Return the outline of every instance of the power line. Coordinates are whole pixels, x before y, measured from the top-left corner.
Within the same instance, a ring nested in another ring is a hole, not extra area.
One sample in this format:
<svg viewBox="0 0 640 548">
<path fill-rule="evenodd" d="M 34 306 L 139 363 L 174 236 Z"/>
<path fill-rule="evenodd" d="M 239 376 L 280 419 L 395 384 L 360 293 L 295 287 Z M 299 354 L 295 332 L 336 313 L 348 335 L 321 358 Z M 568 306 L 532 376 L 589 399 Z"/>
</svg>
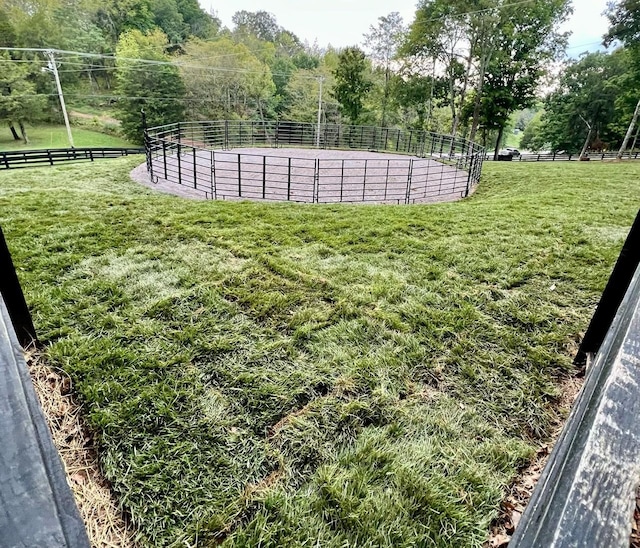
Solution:
<svg viewBox="0 0 640 548">
<path fill-rule="evenodd" d="M 567 48 L 565 49 L 568 51 L 585 47 L 598 44 L 602 45 L 602 41 L 595 41 L 597 42 L 593 42 L 582 44 L 581 44 Z"/>
<path fill-rule="evenodd" d="M 452 15 L 461 16 L 468 15 L 472 15 L 484 13 L 500 10 L 511 7 L 515 7 L 526 4 L 533 3 L 537 0 L 520 0 L 520 1 L 507 4 L 504 4 L 497 6 L 464 12 L 455 13 Z M 444 16 L 431 18 L 424 21 L 426 22 L 432 22 L 441 21 L 445 19 L 447 15 Z"/>
<path fill-rule="evenodd" d="M 82 57 L 107 59 L 116 61 L 116 67 L 118 62 L 129 63 L 127 62 L 161 66 L 169 66 L 181 68 L 188 68 L 206 71 L 266 75 L 268 70 L 272 76 L 290 76 L 286 73 L 278 73 L 270 72 L 268 66 L 265 67 L 266 70 L 258 70 L 236 69 L 194 65 L 178 62 L 153 60 L 137 58 L 123 58 L 110 55 L 81 52 L 54 49 L 34 48 L 22 48 L 0 47 L 0 51 L 19 51 L 38 52 L 45 53 L 49 51 L 59 55 L 70 55 Z M 302 78 L 317 81 L 320 76 L 301 76 Z M 118 67 L 127 70 L 131 69 L 128 67 Z M 66 62 L 62 59 L 61 62 Z"/>
</svg>

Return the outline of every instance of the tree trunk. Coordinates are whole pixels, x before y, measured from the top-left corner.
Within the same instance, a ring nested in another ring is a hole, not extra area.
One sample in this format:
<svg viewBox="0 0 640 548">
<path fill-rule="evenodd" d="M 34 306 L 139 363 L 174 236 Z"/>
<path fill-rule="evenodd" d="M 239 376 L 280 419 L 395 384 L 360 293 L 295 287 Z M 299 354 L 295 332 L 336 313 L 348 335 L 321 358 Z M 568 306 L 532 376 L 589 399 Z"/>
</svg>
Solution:
<svg viewBox="0 0 640 548">
<path fill-rule="evenodd" d="M 494 161 L 497 161 L 498 159 L 499 152 L 504 132 L 504 125 L 500 125 L 496 146 L 494 153 Z"/>
<path fill-rule="evenodd" d="M 25 145 L 30 143 L 29 142 L 29 141 L 24 124 L 24 123 L 21 119 L 19 122 L 20 133 L 21 131 L 23 141 Z"/>
<path fill-rule="evenodd" d="M 451 134 L 453 135 L 457 129 L 457 116 L 455 104 L 455 93 L 454 80 L 452 75 L 449 82 L 450 92 L 450 103 L 452 115 L 452 125 Z"/>
<path fill-rule="evenodd" d="M 476 94 L 472 122 L 472 126 L 471 131 L 469 137 L 469 141 L 473 142 L 475 138 L 479 125 L 479 121 L 481 101 L 482 96 L 481 93 L 481 87 L 479 84 L 478 88 L 479 88 Z"/>
<path fill-rule="evenodd" d="M 627 147 L 629 141 L 633 132 L 633 130 L 637 121 L 638 116 L 640 112 L 640 100 L 639 100 L 635 109 L 633 117 L 626 134 L 622 145 L 617 155 L 617 159 L 622 159 L 623 154 Z"/>
<path fill-rule="evenodd" d="M 9 125 L 10 130 L 15 141 L 16 140 L 20 140 L 20 137 L 17 132 L 13 124 L 13 122 L 10 122 Z"/>
<path fill-rule="evenodd" d="M 471 131 L 468 139 L 473 142 L 475 138 L 478 129 L 480 116 L 480 110 L 482 97 L 482 93 L 487 66 L 488 66 L 492 56 L 493 50 L 493 46 L 490 46 L 484 49 L 480 61 L 478 80 L 478 84 L 476 90 L 476 94 L 474 106 L 473 119 Z"/>
<path fill-rule="evenodd" d="M 436 60 L 434 56 L 433 61 L 433 68 L 431 84 L 429 103 L 427 114 L 427 119 L 425 124 L 420 126 L 422 130 L 423 129 L 431 130 L 431 123 L 433 104 L 434 97 L 435 79 L 435 70 Z"/>
<path fill-rule="evenodd" d="M 481 103 L 482 97 L 482 92 L 484 84 L 484 79 L 487 66 L 491 56 L 490 52 L 482 61 L 478 78 L 478 84 L 476 89 L 476 93 L 473 116 L 472 128 L 468 139 L 473 142 L 475 138 L 479 125 Z"/>
<path fill-rule="evenodd" d="M 382 108 L 381 127 L 386 127 L 386 116 L 389 93 L 390 73 L 390 69 L 387 64 L 385 71 L 385 83 L 383 99 Z"/>
<path fill-rule="evenodd" d="M 638 126 L 638 127 L 635 134 L 634 140 L 630 149 L 629 150 L 629 159 L 631 159 L 634 149 L 635 149 L 638 138 L 640 131 L 640 126 Z"/>
<path fill-rule="evenodd" d="M 580 159 L 584 158 L 586 157 L 586 153 L 591 139 L 592 132 L 592 128 L 593 127 L 589 126 L 589 131 L 581 152 L 580 155 Z"/>
</svg>

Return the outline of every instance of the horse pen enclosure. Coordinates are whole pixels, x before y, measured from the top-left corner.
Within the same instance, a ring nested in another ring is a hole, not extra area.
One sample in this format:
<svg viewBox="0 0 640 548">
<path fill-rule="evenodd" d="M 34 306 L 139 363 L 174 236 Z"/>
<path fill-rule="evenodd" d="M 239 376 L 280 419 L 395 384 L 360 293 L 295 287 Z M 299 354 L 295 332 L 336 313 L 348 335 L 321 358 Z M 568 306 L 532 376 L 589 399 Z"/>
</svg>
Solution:
<svg viewBox="0 0 640 548">
<path fill-rule="evenodd" d="M 408 204 L 455 200 L 469 195 L 475 189 L 481 174 L 484 151 L 481 147 L 465 140 L 426 132 L 361 126 L 316 125 L 293 122 L 212 121 L 206 122 L 178 123 L 149 129 L 146 133 L 147 168 L 151 181 L 165 190 L 188 196 L 210 199 L 241 199 L 314 203 L 343 203 Z"/>
</svg>

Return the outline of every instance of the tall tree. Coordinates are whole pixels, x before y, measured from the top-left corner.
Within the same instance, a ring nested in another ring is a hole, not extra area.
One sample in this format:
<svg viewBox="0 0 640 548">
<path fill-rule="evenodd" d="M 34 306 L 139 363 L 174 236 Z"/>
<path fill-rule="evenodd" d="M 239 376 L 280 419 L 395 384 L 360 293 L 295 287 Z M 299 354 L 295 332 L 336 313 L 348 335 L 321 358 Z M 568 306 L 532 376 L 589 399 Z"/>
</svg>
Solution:
<svg viewBox="0 0 640 548">
<path fill-rule="evenodd" d="M 229 38 L 221 38 L 214 41 L 191 40 L 185 46 L 185 53 L 180 58 L 179 64 L 182 77 L 186 85 L 186 98 L 193 117 L 201 119 L 263 118 L 268 99 L 272 97 L 274 92 L 274 85 L 269 67 L 261 61 L 243 44 L 238 44 Z"/>
<path fill-rule="evenodd" d="M 629 126 L 619 152 L 618 159 L 624 153 L 638 119 L 640 108 L 640 0 L 621 0 L 617 2 L 610 2 L 607 13 L 611 26 L 604 38 L 605 44 L 609 44 L 616 39 L 622 41 L 628 49 L 633 63 L 632 75 L 628 80 L 628 92 L 638 101 L 633 114 L 630 118 L 631 122 Z"/>
<path fill-rule="evenodd" d="M 19 126 L 23 142 L 28 145 L 29 140 L 27 135 L 25 123 L 40 120 L 44 117 L 46 105 L 46 97 L 38 93 L 32 79 L 39 71 L 39 64 L 24 57 L 19 59 L 12 59 L 7 52 L 0 52 L 0 120 L 8 125 L 15 140 L 19 138 L 15 129 L 15 123 Z"/>
<path fill-rule="evenodd" d="M 0 47 L 11 47 L 16 45 L 17 39 L 17 35 L 14 27 L 12 23 L 6 10 L 1 8 L 0 9 Z"/>
<path fill-rule="evenodd" d="M 530 106 L 535 102 L 537 90 L 552 61 L 559 58 L 566 46 L 566 34 L 561 33 L 559 28 L 572 11 L 570 0 L 538 0 L 527 4 L 505 4 L 500 8 L 501 22 L 497 30 L 496 50 L 487 68 L 482 95 L 483 122 L 486 129 L 494 129 L 498 131 L 498 138 L 495 151 L 497 157 L 505 126 L 511 114 L 516 110 Z"/>
<path fill-rule="evenodd" d="M 331 95 L 340 103 L 342 114 L 347 115 L 352 125 L 357 123 L 363 110 L 364 98 L 371 88 L 371 83 L 366 74 L 368 66 L 364 52 L 356 47 L 347 47 L 338 54 L 338 65 L 334 71 L 335 85 Z"/>
<path fill-rule="evenodd" d="M 608 46 L 613 40 L 619 40 L 629 47 L 635 47 L 640 48 L 640 0 L 620 0 L 618 1 L 610 1 L 608 4 L 607 16 L 610 22 L 610 27 L 605 37 L 605 42 Z"/>
<path fill-rule="evenodd" d="M 374 61 L 381 66 L 384 71 L 384 87 L 382 100 L 380 125 L 384 127 L 386 122 L 392 72 L 391 67 L 392 62 L 396 56 L 406 31 L 402 18 L 398 12 L 392 12 L 386 16 L 379 17 L 377 26 L 370 25 L 369 33 L 364 35 L 365 41 L 365 45 L 369 50 Z"/>
<path fill-rule="evenodd" d="M 541 120 L 542 124 L 540 140 L 548 142 L 553 150 L 564 150 L 575 152 L 582 150 L 596 142 L 608 143 L 614 145 L 621 141 L 620 131 L 611 130 L 617 116 L 617 105 L 621 96 L 624 92 L 623 80 L 629 65 L 628 51 L 619 50 L 611 54 L 597 52 L 588 54 L 568 65 L 561 75 L 557 89 L 549 95 L 545 102 L 545 113 Z"/>
<path fill-rule="evenodd" d="M 265 11 L 250 12 L 245 10 L 242 10 L 235 13 L 232 17 L 232 22 L 234 23 L 236 33 L 241 34 L 245 33 L 252 34 L 259 39 L 273 43 L 277 42 L 278 37 L 282 30 L 273 14 Z"/>
<path fill-rule="evenodd" d="M 148 124 L 152 126 L 177 122 L 184 119 L 184 100 L 185 88 L 177 67 L 167 64 L 154 64 L 140 63 L 135 59 L 142 59 L 167 63 L 170 59 L 162 52 L 168 43 L 166 35 L 157 29 L 147 34 L 137 30 L 126 31 L 120 38 L 116 53 L 117 79 L 116 93 L 120 96 L 117 106 L 123 133 L 134 142 L 141 142 L 143 136 L 142 129 L 141 110 L 145 111 Z"/>
<path fill-rule="evenodd" d="M 451 133 L 456 134 L 459 123 L 459 109 L 464 101 L 471 68 L 471 56 L 469 51 L 465 56 L 463 52 L 464 45 L 468 37 L 464 23 L 460 17 L 461 8 L 457 0 L 422 0 L 418 6 L 415 19 L 410 26 L 406 41 L 402 48 L 403 54 L 417 57 L 418 59 L 429 60 L 434 68 L 438 67 L 445 73 L 448 84 L 448 101 L 452 119 Z"/>
<path fill-rule="evenodd" d="M 177 9 L 182 16 L 183 20 L 189 27 L 189 34 L 196 37 L 206 39 L 213 38 L 218 32 L 221 27 L 221 21 L 213 15 L 206 13 L 200 6 L 197 0 L 176 0 Z"/>
</svg>

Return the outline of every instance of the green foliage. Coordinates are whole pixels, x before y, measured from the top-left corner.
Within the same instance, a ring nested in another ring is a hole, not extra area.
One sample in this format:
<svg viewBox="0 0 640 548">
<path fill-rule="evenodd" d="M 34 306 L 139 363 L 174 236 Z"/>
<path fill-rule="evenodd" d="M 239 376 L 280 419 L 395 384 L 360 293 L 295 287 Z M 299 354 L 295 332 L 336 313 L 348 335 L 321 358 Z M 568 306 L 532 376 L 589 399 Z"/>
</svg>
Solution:
<svg viewBox="0 0 640 548">
<path fill-rule="evenodd" d="M 38 74 L 40 67 L 38 63 L 30 62 L 28 58 L 18 59 L 23 62 L 16 63 L 10 56 L 8 52 L 0 51 L 0 121 L 3 125 L 13 127 L 14 123 L 20 126 L 24 143 L 28 143 L 24 122 L 31 122 L 43 119 L 47 102 L 45 97 L 37 93 L 36 86 L 33 81 L 34 77 Z"/>
<path fill-rule="evenodd" d="M 566 36 L 560 33 L 558 28 L 571 12 L 571 3 L 567 0 L 541 0 L 537 2 L 503 8 L 501 12 L 502 21 L 495 41 L 496 49 L 487 67 L 481 102 L 482 124 L 485 129 L 497 129 L 501 135 L 510 116 L 516 110 L 532 106 L 536 100 L 536 95 L 541 79 L 547 72 L 549 63 L 558 57 L 566 44 Z M 496 153 L 501 144 L 498 137 Z"/>
<path fill-rule="evenodd" d="M 186 96 L 191 115 L 197 119 L 229 119 L 261 117 L 267 102 L 274 93 L 275 88 L 269 67 L 263 62 L 245 45 L 236 43 L 230 38 L 225 37 L 212 41 L 191 40 L 185 45 L 184 52 L 180 59 L 180 64 L 195 66 L 204 68 L 181 68 L 181 74 L 186 86 Z M 264 56 L 271 57 L 274 53 L 273 45 L 265 44 L 268 51 Z"/>
<path fill-rule="evenodd" d="M 204 12 L 200 6 L 197 0 L 176 0 L 177 10 L 181 15 L 184 22 L 188 25 L 190 34 L 195 37 L 205 39 L 209 39 L 214 37 L 222 26 L 220 20 L 213 16 Z"/>
<path fill-rule="evenodd" d="M 404 26 L 402 18 L 398 12 L 391 12 L 390 14 L 379 18 L 377 27 L 370 26 L 369 33 L 365 35 L 365 45 L 370 50 L 373 60 L 377 62 L 384 73 L 384 82 L 381 100 L 379 102 L 381 106 L 380 125 L 384 128 L 387 124 L 387 117 L 388 109 L 392 87 L 391 82 L 392 73 L 391 68 L 392 61 L 397 55 L 401 44 L 405 37 L 407 31 Z"/>
<path fill-rule="evenodd" d="M 525 128 L 521 138 L 520 147 L 525 150 L 529 150 L 535 152 L 549 148 L 550 144 L 546 142 L 546 137 L 542 131 L 543 127 L 542 117 L 544 116 L 544 110 L 540 110 L 530 121 Z"/>
<path fill-rule="evenodd" d="M 148 127 L 167 124 L 184 120 L 184 102 L 185 88 L 177 67 L 165 64 L 148 64 L 142 65 L 129 59 L 145 59 L 164 63 L 170 59 L 161 52 L 168 42 L 166 36 L 159 30 L 144 34 L 136 29 L 121 35 L 116 53 L 117 71 L 117 94 L 123 96 L 118 103 L 118 111 L 124 135 L 133 142 L 140 143 L 143 137 L 141 111 L 145 110 Z"/>
<path fill-rule="evenodd" d="M 323 78 L 323 96 L 322 107 L 323 123 L 340 123 L 340 105 L 332 96 L 329 91 L 334 87 L 334 77 L 327 67 L 323 65 L 316 70 L 299 70 L 294 73 L 287 85 L 286 94 L 288 101 L 283 115 L 288 119 L 311 123 L 315 123 L 317 119 L 319 96 L 319 79 Z"/>
<path fill-rule="evenodd" d="M 556 432 L 563 380 L 575 375 L 570 352 L 589 321 L 638 207 L 639 163 L 486 164 L 482 183 L 473 198 L 456 203 L 415 206 L 311 205 L 193 201 L 160 194 L 133 183 L 127 175 L 139 158 L 100 163 L 0 173 L 0 217 L 49 363 L 68 372 L 98 443 L 101 467 L 144 545 L 300 546 L 319 543 L 323 546 L 481 546 L 513 479 L 540 445 Z"/>
<path fill-rule="evenodd" d="M 611 54 L 597 52 L 588 54 L 570 64 L 562 73 L 557 90 L 550 94 L 545 102 L 545 113 L 542 120 L 542 141 L 550 143 L 552 150 L 565 150 L 579 153 L 589 132 L 589 126 L 593 127 L 590 144 L 599 143 L 606 144 L 607 148 L 616 148 L 622 140 L 629 119 L 626 115 L 629 109 L 621 109 L 620 101 L 624 100 L 628 87 L 629 58 L 627 50 L 620 49 Z M 623 121 L 616 131 L 611 131 L 611 127 L 625 110 Z"/>
<path fill-rule="evenodd" d="M 335 83 L 331 94 L 340 104 L 342 113 L 347 116 L 352 124 L 357 124 L 363 111 L 364 98 L 371 88 L 371 82 L 367 74 L 368 65 L 365 54 L 358 47 L 347 47 L 338 54 L 338 65 L 333 72 Z"/>
<path fill-rule="evenodd" d="M 520 4 L 504 4 L 496 0 L 423 0 L 419 5 L 402 52 L 420 62 L 423 76 L 425 64 L 432 72 L 444 73 L 447 83 L 447 93 L 439 102 L 451 109 L 453 133 L 460 127 L 471 126 L 471 139 L 480 126 L 485 134 L 491 131 L 502 132 L 512 112 L 532 104 L 541 81 L 551 61 L 556 58 L 566 43 L 566 37 L 557 30 L 571 11 L 569 0 L 549 0 Z"/>
<path fill-rule="evenodd" d="M 640 0 L 617 0 L 609 3 L 608 8 L 607 15 L 610 21 L 610 27 L 604 41 L 608 44 L 615 40 L 619 40 L 629 47 L 637 47 L 640 42 Z"/>
<path fill-rule="evenodd" d="M 6 10 L 1 8 L 0 9 L 0 47 L 11 47 L 16 45 L 17 39 L 17 35 L 12 23 Z"/>
<path fill-rule="evenodd" d="M 235 28 L 236 33 L 241 34 L 250 34 L 263 41 L 275 43 L 277 41 L 282 29 L 278 24 L 274 15 L 265 11 L 250 12 L 245 10 L 242 10 L 235 13 L 232 18 Z"/>
</svg>

